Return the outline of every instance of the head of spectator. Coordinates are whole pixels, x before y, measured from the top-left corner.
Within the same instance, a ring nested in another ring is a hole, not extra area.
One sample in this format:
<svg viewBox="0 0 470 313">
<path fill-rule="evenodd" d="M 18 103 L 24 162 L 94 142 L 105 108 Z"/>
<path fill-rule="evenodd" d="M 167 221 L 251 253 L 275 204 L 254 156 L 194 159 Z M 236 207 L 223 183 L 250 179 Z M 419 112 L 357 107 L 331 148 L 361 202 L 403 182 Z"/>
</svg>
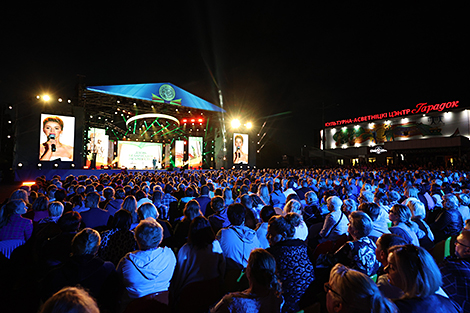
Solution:
<svg viewBox="0 0 470 313">
<path fill-rule="evenodd" d="M 389 214 L 389 218 L 393 225 L 395 226 L 401 223 L 403 223 L 410 227 L 411 227 L 411 219 L 412 215 L 410 210 L 407 206 L 400 204 L 395 204 L 390 210 Z"/>
<path fill-rule="evenodd" d="M 111 200 L 113 199 L 115 194 L 114 189 L 110 187 L 107 187 L 103 189 L 103 195 L 106 200 Z"/>
<path fill-rule="evenodd" d="M 359 203 L 370 202 L 374 202 L 374 194 L 369 190 L 363 190 L 358 198 Z"/>
<path fill-rule="evenodd" d="M 225 187 L 223 190 L 223 194 L 224 202 L 228 204 L 228 205 L 233 203 L 233 200 L 232 189 L 228 187 Z"/>
<path fill-rule="evenodd" d="M 78 212 L 72 211 L 71 212 L 67 212 L 62 214 L 62 215 L 57 222 L 57 224 L 63 233 L 71 233 L 76 232 L 79 230 L 81 223 L 82 219 L 80 214 Z"/>
<path fill-rule="evenodd" d="M 67 194 L 66 190 L 64 189 L 58 189 L 55 193 L 55 200 L 57 201 L 64 202 L 66 200 Z"/>
<path fill-rule="evenodd" d="M 193 246 L 198 249 L 202 249 L 210 245 L 215 239 L 215 235 L 213 231 L 209 221 L 205 217 L 201 216 L 197 216 L 191 221 L 188 236 L 188 244 Z"/>
<path fill-rule="evenodd" d="M 291 212 L 299 214 L 302 214 L 302 206 L 300 202 L 296 200 L 291 200 L 287 202 L 283 210 L 284 212 L 284 214 L 290 213 Z"/>
<path fill-rule="evenodd" d="M 156 219 L 154 220 L 158 219 L 159 215 L 158 211 L 153 203 L 147 203 L 149 202 L 142 204 L 138 209 L 138 214 L 139 220 L 142 220 L 150 217 Z"/>
<path fill-rule="evenodd" d="M 246 216 L 246 210 L 244 206 L 242 204 L 238 203 L 234 203 L 229 206 L 227 210 L 227 215 L 230 222 L 232 226 L 240 226 L 244 225 L 245 220 Z"/>
<path fill-rule="evenodd" d="M 385 206 L 388 205 L 388 198 L 386 194 L 382 191 L 378 189 L 375 193 L 374 196 L 374 202 L 381 206 Z"/>
<path fill-rule="evenodd" d="M 264 289 L 272 289 L 277 292 L 281 292 L 281 287 L 276 274 L 276 262 L 273 256 L 269 252 L 264 249 L 254 249 L 250 254 L 247 265 L 246 272 L 249 283 L 251 287 L 255 286 L 260 287 Z"/>
<path fill-rule="evenodd" d="M 111 226 L 111 228 L 116 229 L 125 230 L 129 230 L 132 224 L 132 218 L 131 214 L 127 211 L 123 209 L 119 209 L 115 214 L 112 219 Z"/>
<path fill-rule="evenodd" d="M 222 211 L 223 210 L 225 205 L 224 203 L 224 199 L 220 196 L 216 196 L 212 198 L 210 204 L 215 213 Z"/>
<path fill-rule="evenodd" d="M 41 211 L 47 211 L 48 207 L 49 199 L 45 196 L 41 195 L 34 201 L 32 205 L 32 209 L 34 212 Z"/>
<path fill-rule="evenodd" d="M 305 195 L 305 200 L 307 205 L 309 206 L 313 205 L 317 205 L 319 204 L 319 200 L 317 195 L 316 193 L 312 191 L 308 191 Z"/>
<path fill-rule="evenodd" d="M 161 242 L 163 238 L 163 228 L 155 219 L 149 218 L 140 221 L 139 225 L 135 228 L 135 238 L 140 250 L 148 250 L 153 249 L 158 247 Z"/>
<path fill-rule="evenodd" d="M 100 197 L 100 195 L 96 192 L 93 191 L 86 194 L 85 201 L 85 206 L 90 209 L 97 208 L 99 203 Z"/>
<path fill-rule="evenodd" d="M 269 205 L 270 201 L 270 197 L 268 187 L 266 184 L 263 183 L 259 185 L 258 191 L 258 195 L 263 202 L 264 205 Z"/>
<path fill-rule="evenodd" d="M 466 230 L 463 230 L 457 237 L 455 243 L 455 254 L 458 258 L 469 259 L 470 257 L 470 231 Z"/>
<path fill-rule="evenodd" d="M 401 289 L 405 293 L 404 298 L 424 298 L 436 293 L 442 283 L 442 279 L 440 271 L 432 256 L 425 250 L 425 249 L 410 244 L 397 246 L 389 248 L 388 265 L 385 269 L 388 275 L 389 280 L 391 284 Z"/>
<path fill-rule="evenodd" d="M 137 212 L 137 202 L 136 198 L 132 195 L 127 195 L 122 204 L 121 208 L 130 212 L 133 218 L 133 223 L 137 223 L 138 219 Z"/>
<path fill-rule="evenodd" d="M 457 197 L 453 194 L 447 193 L 449 194 L 444 195 L 443 198 L 443 207 L 447 210 L 449 210 L 458 209 L 459 205 L 459 202 Z"/>
<path fill-rule="evenodd" d="M 21 199 L 17 199 L 15 200 L 11 200 L 1 207 L 0 212 L 0 229 L 10 222 L 11 217 L 15 214 L 21 215 L 22 214 L 26 213 L 27 209 L 26 203 L 22 200 Z"/>
<path fill-rule="evenodd" d="M 341 208 L 344 214 L 349 217 L 349 215 L 353 212 L 357 210 L 357 205 L 355 200 L 353 199 L 345 199 L 343 202 L 342 208 Z"/>
<path fill-rule="evenodd" d="M 244 205 L 246 209 L 252 209 L 253 207 L 253 200 L 246 192 L 244 195 L 243 193 L 241 197 L 240 198 L 240 203 Z"/>
<path fill-rule="evenodd" d="M 269 222 L 270 218 L 275 215 L 276 215 L 276 212 L 272 206 L 265 206 L 261 209 L 260 214 L 260 216 L 261 220 L 265 223 Z"/>
<path fill-rule="evenodd" d="M 187 202 L 183 211 L 184 218 L 183 216 L 183 221 L 192 221 L 196 216 L 200 216 L 201 215 L 199 203 L 195 200 L 191 200 Z"/>
<path fill-rule="evenodd" d="M 114 197 L 117 199 L 124 199 L 126 196 L 125 190 L 122 188 L 117 188 L 115 192 Z"/>
<path fill-rule="evenodd" d="M 397 203 L 400 199 L 400 195 L 397 191 L 391 190 L 393 191 L 389 191 L 387 194 L 389 205 L 393 205 Z"/>
<path fill-rule="evenodd" d="M 368 236 L 371 232 L 373 228 L 373 223 L 370 217 L 365 213 L 361 211 L 356 211 L 351 213 L 349 217 L 348 232 L 352 237 L 355 240 Z"/>
<path fill-rule="evenodd" d="M 328 313 L 349 312 L 368 312 L 372 312 L 389 313 L 396 312 L 396 308 L 394 304 L 382 295 L 377 286 L 368 276 L 358 271 L 349 268 L 339 263 L 331 269 L 329 282 L 325 284 L 326 300 L 326 305 Z"/>
<path fill-rule="evenodd" d="M 89 228 L 85 228 L 76 234 L 72 240 L 72 253 L 74 256 L 85 255 L 95 255 L 98 251 L 101 239 L 99 234 L 96 230 Z"/>
<path fill-rule="evenodd" d="M 40 311 L 40 313 L 62 313 L 66 312 L 71 313 L 99 313 L 100 311 L 96 302 L 85 290 L 79 287 L 64 287 L 45 302 Z"/>
<path fill-rule="evenodd" d="M 407 186 L 409 187 L 405 188 L 404 195 L 408 198 L 414 198 L 418 199 L 418 189 L 416 187 L 412 186 Z"/>
<path fill-rule="evenodd" d="M 433 195 L 432 196 L 432 197 L 436 207 L 442 207 L 442 198 L 439 194 L 435 194 Z"/>
<path fill-rule="evenodd" d="M 389 248 L 393 246 L 400 245 L 405 245 L 406 241 L 400 236 L 395 234 L 383 234 L 382 236 L 377 239 L 376 246 L 376 257 L 377 259 L 384 267 L 388 265 L 388 260 Z"/>
<path fill-rule="evenodd" d="M 207 185 L 203 185 L 201 188 L 201 196 L 209 196 L 209 187 Z"/>
<path fill-rule="evenodd" d="M 64 206 L 61 202 L 57 201 L 54 201 L 50 203 L 48 207 L 50 217 L 59 219 L 61 215 L 62 216 L 64 210 Z"/>
<path fill-rule="evenodd" d="M 331 197 L 327 198 L 327 206 L 329 211 L 332 212 L 341 210 L 341 205 L 342 207 L 343 201 L 337 196 L 329 196 Z"/>
<path fill-rule="evenodd" d="M 28 192 L 25 190 L 20 188 L 12 192 L 12 193 L 10 196 L 10 200 L 22 200 L 27 204 L 29 203 L 29 199 Z"/>
<path fill-rule="evenodd" d="M 412 214 L 412 217 L 415 217 L 419 219 L 424 219 L 426 216 L 426 212 L 424 204 L 422 202 L 415 198 L 412 199 L 407 202 L 407 205 L 410 210 Z"/>
<path fill-rule="evenodd" d="M 277 215 L 270 218 L 268 225 L 267 238 L 271 248 L 275 244 L 279 242 L 285 241 L 285 240 L 293 238 L 295 231 L 295 226 L 291 223 L 286 218 L 282 216 Z"/>
<path fill-rule="evenodd" d="M 380 213 L 380 209 L 379 205 L 373 202 L 369 202 L 367 203 L 363 203 L 359 205 L 358 210 L 363 212 L 367 214 L 371 219 L 374 223 L 376 221 Z"/>
</svg>

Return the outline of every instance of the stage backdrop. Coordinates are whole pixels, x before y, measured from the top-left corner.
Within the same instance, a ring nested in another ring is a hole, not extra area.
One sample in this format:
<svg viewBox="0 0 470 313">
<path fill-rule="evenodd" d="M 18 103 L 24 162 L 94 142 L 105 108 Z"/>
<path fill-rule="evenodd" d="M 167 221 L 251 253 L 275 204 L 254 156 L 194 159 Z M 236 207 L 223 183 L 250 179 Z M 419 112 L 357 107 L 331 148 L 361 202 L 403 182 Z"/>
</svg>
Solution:
<svg viewBox="0 0 470 313">
<path fill-rule="evenodd" d="M 184 161 L 184 141 L 180 140 L 176 140 L 175 143 L 175 167 L 180 168 L 184 166 L 183 159 Z"/>
<path fill-rule="evenodd" d="M 126 141 L 119 141 L 118 146 L 118 157 L 119 161 L 118 164 L 120 167 L 124 166 L 130 169 L 147 169 L 153 169 L 153 162 L 154 156 L 157 160 L 157 166 L 160 165 L 161 167 L 162 153 L 162 144 L 160 143 L 136 142 Z"/>
<path fill-rule="evenodd" d="M 90 165 L 93 158 L 93 154 L 96 153 L 96 166 L 106 165 L 111 163 L 108 163 L 108 154 L 109 142 L 108 144 L 109 139 L 105 129 L 91 128 L 88 132 L 88 137 L 89 141 L 88 146 L 88 150 L 89 152 L 87 158 L 88 160 L 87 165 Z"/>
</svg>

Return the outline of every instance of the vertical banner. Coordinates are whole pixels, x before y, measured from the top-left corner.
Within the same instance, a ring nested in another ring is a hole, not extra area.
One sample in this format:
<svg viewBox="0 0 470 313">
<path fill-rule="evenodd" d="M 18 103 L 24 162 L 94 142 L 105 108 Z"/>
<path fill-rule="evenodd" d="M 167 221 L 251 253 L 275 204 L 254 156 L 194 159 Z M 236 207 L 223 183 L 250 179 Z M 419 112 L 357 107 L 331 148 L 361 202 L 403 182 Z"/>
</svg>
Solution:
<svg viewBox="0 0 470 313">
<path fill-rule="evenodd" d="M 234 146 L 233 147 L 234 156 L 233 154 L 233 164 L 248 164 L 248 152 L 249 154 L 248 147 L 249 147 L 248 134 L 246 134 L 234 133 L 233 142 Z"/>
<path fill-rule="evenodd" d="M 198 168 L 202 167 L 202 159 L 203 141 L 203 137 L 189 137 L 188 143 L 189 165 L 190 168 Z"/>
<path fill-rule="evenodd" d="M 95 161 L 94 165 L 98 166 L 105 165 L 109 164 L 108 159 L 109 139 L 106 133 L 105 129 L 91 128 L 88 132 L 88 137 L 89 141 L 88 146 L 88 150 L 89 152 L 87 158 L 90 163 L 89 165 Z"/>
<path fill-rule="evenodd" d="M 181 168 L 185 164 L 183 163 L 184 157 L 184 141 L 180 140 L 176 140 L 175 143 L 175 167 Z"/>
<path fill-rule="evenodd" d="M 73 161 L 75 130 L 75 117 L 70 116 L 66 116 L 45 114 L 41 114 L 41 129 L 39 130 L 40 138 L 39 159 L 42 161 L 50 161 L 59 159 L 62 161 Z"/>
<path fill-rule="evenodd" d="M 165 147 L 164 156 L 165 154 L 164 163 L 164 168 L 170 167 L 171 163 L 171 144 L 166 144 Z"/>
</svg>

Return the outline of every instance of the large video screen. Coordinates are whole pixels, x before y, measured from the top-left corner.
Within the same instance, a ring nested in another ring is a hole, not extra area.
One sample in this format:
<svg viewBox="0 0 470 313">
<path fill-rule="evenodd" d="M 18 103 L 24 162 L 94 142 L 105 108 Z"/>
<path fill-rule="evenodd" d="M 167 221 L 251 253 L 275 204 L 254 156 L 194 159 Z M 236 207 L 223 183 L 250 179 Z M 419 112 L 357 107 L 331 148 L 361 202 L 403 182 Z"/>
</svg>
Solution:
<svg viewBox="0 0 470 313">
<path fill-rule="evenodd" d="M 183 159 L 184 161 L 184 141 L 180 140 L 176 140 L 175 143 L 175 167 L 180 168 L 184 166 Z"/>
<path fill-rule="evenodd" d="M 248 138 L 248 134 L 246 134 L 234 133 L 233 142 L 233 149 L 234 153 L 233 164 L 248 164 L 248 157 L 249 153 L 248 149 L 249 145 Z"/>
<path fill-rule="evenodd" d="M 123 166 L 130 169 L 161 169 L 162 165 L 162 144 L 160 143 L 139 142 L 123 141 L 119 141 L 118 146 L 118 157 L 119 161 L 118 164 L 121 168 Z"/>
<path fill-rule="evenodd" d="M 189 166 L 191 168 L 198 168 L 202 167 L 202 159 L 203 141 L 203 137 L 190 137 L 189 136 L 188 141 Z"/>
<path fill-rule="evenodd" d="M 88 132 L 88 138 L 89 140 L 88 145 L 88 149 L 89 153 L 87 158 L 91 165 L 94 161 L 96 166 L 98 166 L 110 164 L 108 158 L 109 139 L 105 129 L 91 128 Z"/>
<path fill-rule="evenodd" d="M 44 161 L 52 161 L 60 159 L 62 161 L 73 161 L 74 150 L 75 126 L 75 117 L 70 116 L 66 116 L 46 114 L 41 114 L 40 135 L 39 160 Z"/>
</svg>

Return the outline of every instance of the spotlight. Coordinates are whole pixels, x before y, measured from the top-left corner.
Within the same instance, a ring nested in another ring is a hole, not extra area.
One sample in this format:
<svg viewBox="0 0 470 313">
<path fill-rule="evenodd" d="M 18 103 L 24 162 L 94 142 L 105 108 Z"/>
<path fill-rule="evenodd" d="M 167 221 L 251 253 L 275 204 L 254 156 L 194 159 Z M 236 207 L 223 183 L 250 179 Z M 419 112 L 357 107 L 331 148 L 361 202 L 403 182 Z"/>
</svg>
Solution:
<svg viewBox="0 0 470 313">
<path fill-rule="evenodd" d="M 247 129 L 251 129 L 252 127 L 252 123 L 250 122 L 246 123 L 245 125 Z"/>
<path fill-rule="evenodd" d="M 71 163 L 70 166 L 70 168 L 73 168 L 71 169 L 75 168 L 75 164 L 73 163 Z"/>
<path fill-rule="evenodd" d="M 59 164 L 58 163 L 54 163 L 53 167 L 56 168 L 60 167 L 59 166 Z"/>
<path fill-rule="evenodd" d="M 37 164 L 38 169 L 41 169 L 42 168 L 42 164 L 40 163 Z"/>
<path fill-rule="evenodd" d="M 235 120 L 232 120 L 231 124 L 232 128 L 236 128 L 240 127 L 241 124 L 239 120 L 237 119 L 233 119 Z"/>
<path fill-rule="evenodd" d="M 17 166 L 18 168 L 22 168 L 23 166 L 23 164 L 21 162 L 17 164 Z"/>
</svg>

